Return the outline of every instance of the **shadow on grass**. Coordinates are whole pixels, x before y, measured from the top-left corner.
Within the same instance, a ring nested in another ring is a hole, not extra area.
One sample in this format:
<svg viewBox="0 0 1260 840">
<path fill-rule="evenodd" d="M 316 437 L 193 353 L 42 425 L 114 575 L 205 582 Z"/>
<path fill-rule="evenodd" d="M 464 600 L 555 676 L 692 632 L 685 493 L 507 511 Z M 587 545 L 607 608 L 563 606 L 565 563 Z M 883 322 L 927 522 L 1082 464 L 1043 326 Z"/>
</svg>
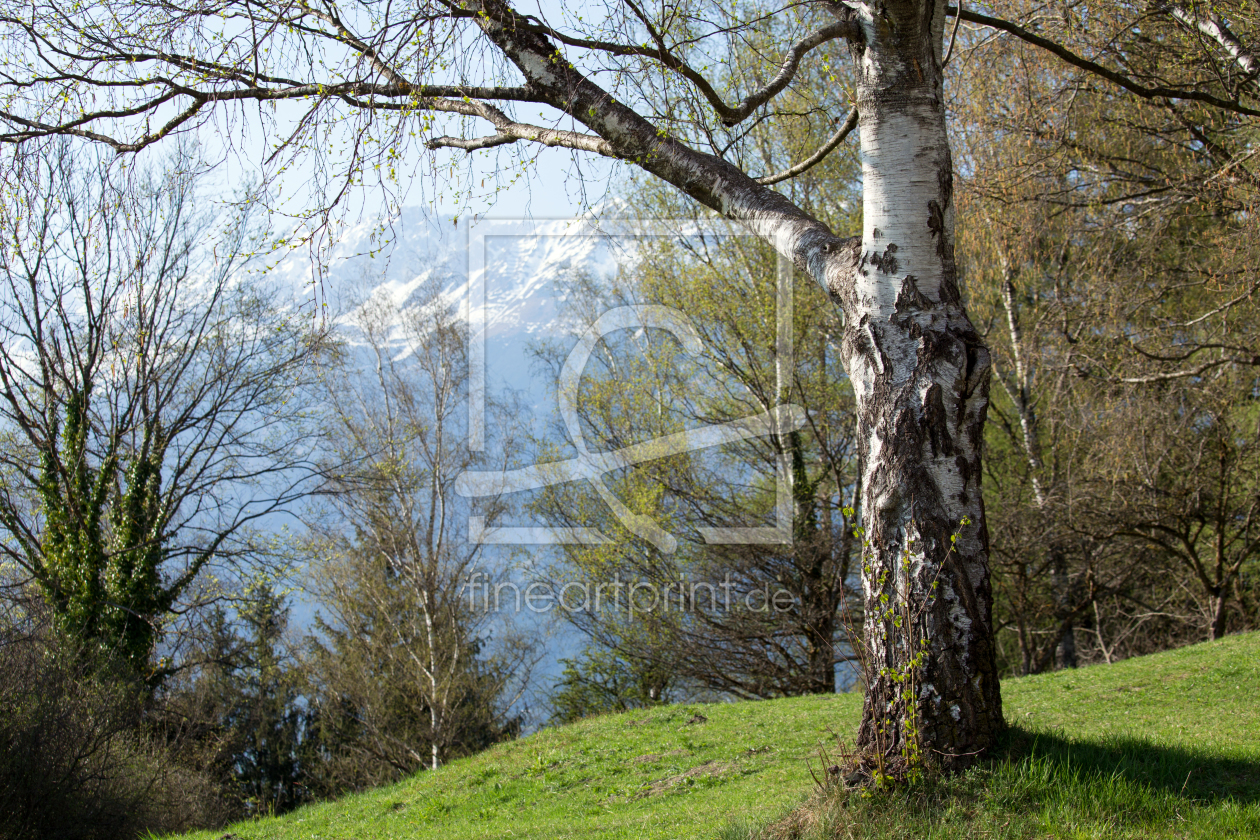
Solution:
<svg viewBox="0 0 1260 840">
<path fill-rule="evenodd" d="M 1191 838 L 1211 840 L 1221 837 L 1260 837 L 1260 760 L 1232 756 L 1215 748 L 1182 748 L 1130 737 L 1074 740 L 1062 732 L 1010 728 L 992 757 L 959 774 L 930 774 L 917 782 L 873 789 L 826 789 L 787 815 L 763 826 L 732 823 L 717 836 L 723 840 L 920 840 L 927 837 L 955 840 L 1022 840 L 1032 837 L 1145 838 Z"/>
<path fill-rule="evenodd" d="M 1117 737 L 1098 740 L 1072 740 L 1055 731 L 1032 731 L 1013 726 L 1004 734 L 999 761 L 1024 764 L 1029 759 L 1054 771 L 1055 775 L 1123 780 L 1188 799 L 1207 803 L 1230 799 L 1245 804 L 1260 803 L 1260 759 L 1250 760 L 1213 754 L 1209 748 L 1198 751 L 1152 743 L 1141 738 Z"/>
</svg>

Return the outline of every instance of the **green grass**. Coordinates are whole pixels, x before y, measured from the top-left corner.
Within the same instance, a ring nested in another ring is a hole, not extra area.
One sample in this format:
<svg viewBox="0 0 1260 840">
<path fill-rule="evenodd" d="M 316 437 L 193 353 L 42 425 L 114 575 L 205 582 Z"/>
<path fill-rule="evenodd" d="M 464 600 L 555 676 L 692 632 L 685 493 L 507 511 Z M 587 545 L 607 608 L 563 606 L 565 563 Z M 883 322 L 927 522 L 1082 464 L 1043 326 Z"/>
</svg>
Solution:
<svg viewBox="0 0 1260 840">
<path fill-rule="evenodd" d="M 1260 837 L 1260 634 L 1250 634 L 1116 664 L 1003 682 L 1004 711 L 1012 728 L 999 757 L 959 776 L 880 794 L 817 793 L 806 762 L 855 732 L 861 697 L 849 695 L 716 705 L 685 705 L 603 717 L 544 731 L 385 788 L 230 828 L 240 840 L 336 840 L 504 838 L 685 838 L 888 837 L 927 838 Z"/>
</svg>

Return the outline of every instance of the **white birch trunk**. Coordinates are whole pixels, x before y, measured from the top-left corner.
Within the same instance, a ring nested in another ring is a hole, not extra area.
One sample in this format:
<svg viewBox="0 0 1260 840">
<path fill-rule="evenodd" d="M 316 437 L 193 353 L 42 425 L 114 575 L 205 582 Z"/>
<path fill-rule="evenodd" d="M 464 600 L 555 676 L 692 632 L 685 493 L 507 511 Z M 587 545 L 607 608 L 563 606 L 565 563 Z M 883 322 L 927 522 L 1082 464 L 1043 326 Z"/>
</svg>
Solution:
<svg viewBox="0 0 1260 840">
<path fill-rule="evenodd" d="M 1195 29 L 1215 42 L 1230 56 L 1241 70 L 1249 77 L 1254 77 L 1260 74 L 1260 61 L 1228 27 L 1220 16 L 1211 11 L 1200 13 L 1194 8 L 1188 8 L 1176 3 L 1169 3 L 1167 7 L 1172 16 L 1186 26 Z"/>
<path fill-rule="evenodd" d="M 1003 725 L 992 636 L 987 532 L 980 490 L 980 453 L 990 373 L 989 353 L 963 310 L 957 288 L 953 244 L 952 166 L 946 131 L 941 69 L 944 2 L 901 0 L 858 12 L 866 42 L 858 50 L 864 201 L 863 236 L 855 267 L 833 266 L 828 285 L 838 294 L 846 315 L 845 358 L 857 399 L 863 462 L 865 536 L 869 544 L 863 568 L 868 681 L 859 748 L 882 754 L 886 767 L 917 756 L 949 766 L 967 764 L 973 754 L 991 747 Z"/>
<path fill-rule="evenodd" d="M 845 362 L 856 391 L 864 461 L 862 508 L 870 550 L 866 575 L 867 639 L 874 675 L 869 684 L 859 746 L 894 757 L 917 748 L 923 756 L 949 766 L 963 765 L 993 744 L 1003 725 L 992 637 L 987 533 L 980 494 L 980 447 L 988 399 L 990 355 L 961 306 L 954 268 L 952 178 L 941 78 L 941 47 L 945 14 L 944 0 L 897 0 L 827 7 L 849 23 L 862 75 L 858 92 L 865 181 L 863 241 L 842 240 L 816 219 L 730 163 L 677 142 L 564 62 L 554 62 L 555 48 L 544 36 L 512 23 L 515 14 L 500 0 L 469 0 L 481 28 L 534 87 L 604 140 L 603 154 L 630 161 L 761 236 L 821 284 L 846 313 Z M 908 682 L 897 680 L 921 642 L 927 651 Z M 881 620 L 881 595 L 909 619 L 909 629 L 892 614 Z M 911 559 L 906 576 L 899 560 L 908 553 Z M 855 24 L 846 10 L 861 5 Z M 950 537 L 961 529 L 954 551 Z"/>
</svg>

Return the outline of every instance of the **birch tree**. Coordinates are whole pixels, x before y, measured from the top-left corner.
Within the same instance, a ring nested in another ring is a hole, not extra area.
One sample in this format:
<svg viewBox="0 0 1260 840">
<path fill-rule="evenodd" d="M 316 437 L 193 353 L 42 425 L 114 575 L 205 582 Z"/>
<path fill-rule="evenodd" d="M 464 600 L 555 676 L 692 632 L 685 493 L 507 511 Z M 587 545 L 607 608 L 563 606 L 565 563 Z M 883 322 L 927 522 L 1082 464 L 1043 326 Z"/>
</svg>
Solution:
<svg viewBox="0 0 1260 840">
<path fill-rule="evenodd" d="M 360 306 L 347 325 L 353 329 L 347 364 L 327 377 L 326 399 L 331 408 L 331 463 L 338 466 L 327 497 L 325 515 L 314 518 L 308 541 L 310 590 L 317 600 L 316 635 L 308 660 L 316 722 L 329 752 L 321 786 L 333 789 L 386 782 L 422 767 L 430 768 L 507 736 L 518 725 L 506 715 L 513 702 L 512 691 L 527 669 L 529 652 L 493 625 L 488 606 L 471 591 L 481 578 L 488 578 L 481 545 L 458 540 L 459 510 L 452 488 L 456 476 L 476 462 L 463 446 L 461 398 L 469 378 L 463 332 L 433 288 L 401 310 L 379 294 Z M 494 499 L 484 512 L 492 521 L 504 511 Z M 343 728 L 358 733 L 357 738 L 336 738 Z"/>
<path fill-rule="evenodd" d="M 980 448 L 988 401 L 991 355 L 963 307 L 954 255 L 954 191 L 944 92 L 949 6 L 942 0 L 851 0 L 731 5 L 692 0 L 648 6 L 629 0 L 599 8 L 530 13 L 506 0 L 422 0 L 410 4 L 234 0 L 211 5 L 129 0 L 6 2 L 2 6 L 7 64 L 0 139 L 15 144 L 65 133 L 132 153 L 218 119 L 237 143 L 261 125 L 258 155 L 277 172 L 310 153 L 328 168 L 316 168 L 322 216 L 369 176 L 389 182 L 416 146 L 474 152 L 542 144 L 634 165 L 765 239 L 820 285 L 844 315 L 843 360 L 854 387 L 864 475 L 866 638 L 872 669 L 858 745 L 869 752 L 903 755 L 911 739 L 943 766 L 963 765 L 994 744 L 1003 723 L 993 646 L 987 534 L 980 488 Z M 1248 116 L 1260 114 L 1247 100 L 1253 82 L 1219 34 L 1232 29 L 1215 5 L 1207 34 L 1179 42 L 1194 61 L 1136 66 L 1112 37 L 1115 20 L 1146 38 L 1174 39 L 1187 30 L 1170 6 L 1126 5 L 1107 12 L 1106 32 L 1092 27 L 1098 10 L 1077 6 L 1016 21 L 964 9 L 956 18 L 1027 41 L 1134 98 L 1195 101 Z M 746 171 L 739 141 L 748 124 L 769 119 L 803 61 L 853 62 L 855 86 L 818 105 L 839 117 L 854 105 L 859 115 L 864 187 L 862 237 L 846 240 L 768 184 L 779 176 Z M 1090 58 L 1061 46 L 1043 32 L 1073 27 L 1099 33 Z M 754 43 L 764 60 L 754 65 L 728 65 L 730 47 Z"/>
</svg>

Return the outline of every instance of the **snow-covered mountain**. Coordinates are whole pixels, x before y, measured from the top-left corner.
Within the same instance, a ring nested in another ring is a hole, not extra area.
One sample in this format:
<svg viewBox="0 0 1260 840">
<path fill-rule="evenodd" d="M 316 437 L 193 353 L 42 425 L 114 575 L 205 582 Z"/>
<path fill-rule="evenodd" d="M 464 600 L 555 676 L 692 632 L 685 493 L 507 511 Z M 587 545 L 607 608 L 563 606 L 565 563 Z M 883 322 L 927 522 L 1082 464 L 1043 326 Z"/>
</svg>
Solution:
<svg viewBox="0 0 1260 840">
<path fill-rule="evenodd" d="M 281 261 L 271 276 L 300 297 L 326 299 L 333 318 L 353 346 L 356 309 L 374 295 L 388 295 L 400 309 L 430 301 L 434 284 L 456 315 L 470 320 L 470 342 L 484 334 L 485 385 L 492 395 L 512 388 L 532 416 L 514 418 L 536 430 L 558 416 L 553 384 L 532 362 L 538 342 L 548 340 L 572 347 L 578 343 L 563 302 L 570 274 L 581 271 L 597 278 L 609 278 L 638 259 L 640 235 L 696 236 L 684 221 L 677 227 L 603 219 L 512 221 L 442 222 L 420 208 L 409 208 L 382 230 L 379 224 L 363 224 L 344 228 L 323 260 L 324 274 L 318 277 L 308 256 L 295 252 Z M 576 654 L 582 639 L 558 622 L 545 645 L 545 656 L 533 675 L 544 684 L 560 672 L 559 658 Z M 520 560 L 493 547 L 486 552 L 489 563 L 502 562 L 514 575 L 529 575 L 515 566 Z M 521 614 L 520 620 L 541 633 L 547 626 L 547 615 Z M 540 525 L 526 514 L 505 524 L 524 529 Z M 301 602 L 296 614 L 299 623 L 307 622 L 313 605 Z M 531 561 L 543 568 L 548 559 L 545 548 L 537 547 Z M 495 432 L 489 429 L 487 450 L 493 456 Z M 720 221 L 705 228 L 720 232 Z M 459 512 L 469 514 L 471 502 Z"/>
<path fill-rule="evenodd" d="M 409 208 L 387 225 L 368 223 L 345 227 L 323 258 L 322 277 L 309 255 L 300 250 L 288 254 L 269 273 L 270 280 L 299 300 L 327 302 L 330 315 L 352 347 L 359 336 L 354 326 L 356 310 L 375 295 L 388 295 L 400 309 L 429 302 L 435 284 L 455 315 L 484 325 L 486 385 L 493 394 L 512 387 L 532 411 L 534 420 L 544 422 L 555 409 L 551 387 L 532 366 L 532 347 L 542 339 L 573 340 L 563 322 L 565 277 L 573 271 L 608 277 L 633 257 L 634 239 L 588 220 L 507 221 L 443 222 L 420 208 Z M 572 642 L 562 642 L 552 639 L 552 655 L 540 667 L 540 675 L 559 670 L 554 657 L 573 653 Z M 294 621 L 302 625 L 308 623 L 315 605 L 299 597 Z"/>
<path fill-rule="evenodd" d="M 514 221 L 483 220 L 455 225 L 439 220 L 421 208 L 408 208 L 388 223 L 363 223 L 344 228 L 323 258 L 324 268 L 320 277 L 309 255 L 297 250 L 278 262 L 271 277 L 296 293 L 328 302 L 335 321 L 347 328 L 347 338 L 354 343 L 353 325 L 356 309 L 372 296 L 387 294 L 400 309 L 427 301 L 435 284 L 455 314 L 485 328 L 486 383 L 492 388 L 506 384 L 530 392 L 530 348 L 538 339 L 563 337 L 561 321 L 565 279 L 572 271 L 610 277 L 619 266 L 634 258 L 634 239 L 616 222 L 600 224 L 591 219 Z"/>
<path fill-rule="evenodd" d="M 600 224 L 591 219 L 537 220 L 481 220 L 471 224 L 442 224 L 422 208 L 407 208 L 389 223 L 360 223 L 338 231 L 335 243 L 323 257 L 324 273 L 319 277 L 307 252 L 298 250 L 284 257 L 269 273 L 285 287 L 326 295 L 345 319 L 357 303 L 372 293 L 387 291 L 402 308 L 419 300 L 414 297 L 433 280 L 441 281 L 443 295 L 453 303 L 467 302 L 471 283 L 484 278 L 486 319 L 493 332 L 545 329 L 555 321 L 556 281 L 572 270 L 609 273 L 633 254 L 633 241 L 618 222 Z"/>
</svg>

